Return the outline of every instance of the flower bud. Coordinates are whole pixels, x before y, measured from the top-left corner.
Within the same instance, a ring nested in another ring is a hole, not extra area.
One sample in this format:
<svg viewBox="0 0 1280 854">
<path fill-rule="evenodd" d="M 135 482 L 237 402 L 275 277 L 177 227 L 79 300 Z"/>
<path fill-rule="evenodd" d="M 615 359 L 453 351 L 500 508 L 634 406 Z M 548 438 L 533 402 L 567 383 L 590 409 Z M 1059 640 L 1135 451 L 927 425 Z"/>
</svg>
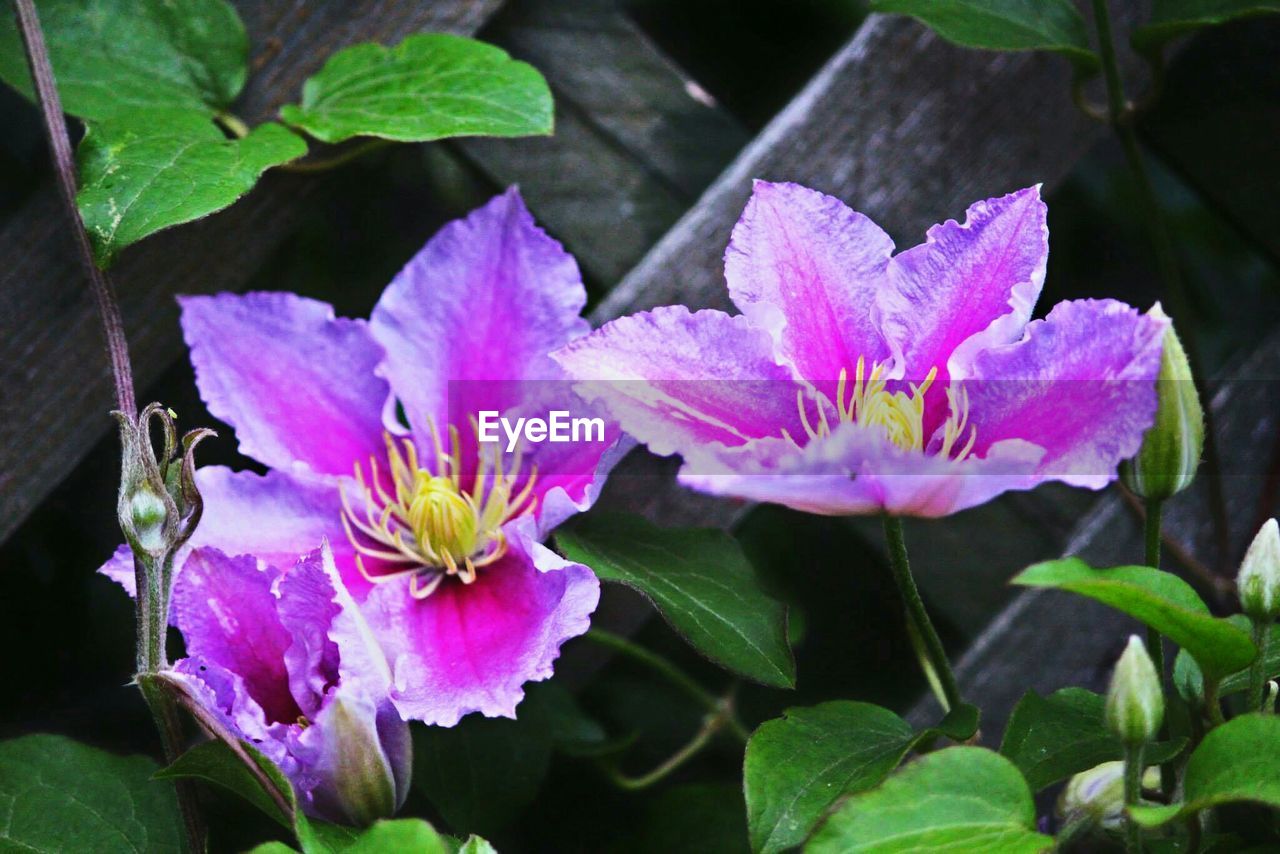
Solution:
<svg viewBox="0 0 1280 854">
<path fill-rule="evenodd" d="M 1115 831 L 1122 829 L 1124 822 L 1124 764 L 1121 760 L 1102 763 L 1087 771 L 1076 774 L 1070 780 L 1059 798 L 1057 806 L 1058 815 L 1066 822 L 1084 822 L 1089 825 Z M 1141 783 L 1145 789 L 1157 790 L 1160 785 L 1159 768 L 1151 767 L 1145 770 Z"/>
<path fill-rule="evenodd" d="M 391 817 L 403 803 L 408 791 L 412 764 L 412 745 L 408 725 L 388 702 L 376 709 L 373 702 L 360 695 L 339 693 L 331 698 L 314 723 L 299 740 L 305 743 L 314 736 L 311 746 L 317 751 L 315 768 L 321 773 L 321 782 L 311 793 L 313 811 L 316 815 L 341 823 L 366 826 L 379 819 Z"/>
<path fill-rule="evenodd" d="M 1201 456 L 1204 432 L 1203 411 L 1185 352 L 1171 324 L 1164 337 L 1160 369 L 1157 381 L 1158 404 L 1154 424 L 1146 431 L 1139 454 L 1121 464 L 1121 479 L 1134 494 L 1146 499 L 1165 500 L 1188 487 L 1194 478 Z M 1150 317 L 1168 319 L 1157 303 L 1149 312 Z"/>
<path fill-rule="evenodd" d="M 119 423 L 122 447 L 122 470 L 118 504 L 118 519 L 126 539 L 135 553 L 153 562 L 172 555 L 189 539 L 202 513 L 202 502 L 194 482 L 194 451 L 196 444 L 214 432 L 204 429 L 191 431 L 182 438 L 180 450 L 172 412 L 153 402 L 133 420 L 118 412 L 114 413 Z M 151 432 L 153 423 L 158 421 L 163 439 L 163 447 L 158 456 Z"/>
<path fill-rule="evenodd" d="M 1112 733 L 1129 745 L 1140 745 L 1152 739 L 1158 730 L 1164 715 L 1164 700 L 1159 676 L 1142 640 L 1137 635 L 1132 635 L 1114 671 L 1105 705 L 1105 721 Z"/>
<path fill-rule="evenodd" d="M 1263 524 L 1248 549 L 1237 577 L 1237 589 L 1243 611 L 1253 620 L 1271 622 L 1280 616 L 1280 527 L 1273 517 Z"/>
</svg>

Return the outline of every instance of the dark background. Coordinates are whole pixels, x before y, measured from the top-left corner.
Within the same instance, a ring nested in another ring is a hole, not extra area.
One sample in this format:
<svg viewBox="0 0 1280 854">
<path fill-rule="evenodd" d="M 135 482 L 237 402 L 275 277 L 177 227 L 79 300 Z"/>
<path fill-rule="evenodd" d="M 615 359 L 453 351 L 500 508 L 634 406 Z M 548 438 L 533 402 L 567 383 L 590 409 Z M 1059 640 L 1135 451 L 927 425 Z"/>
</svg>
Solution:
<svg viewBox="0 0 1280 854">
<path fill-rule="evenodd" d="M 1280 188 L 1280 25 L 1256 19 L 1199 36 L 1176 57 L 1159 107 L 1143 119 L 1142 129 L 1202 325 L 1205 353 L 1214 371 L 1247 352 L 1280 317 L 1276 202 Z M 132 606 L 124 594 L 94 572 L 120 540 L 114 523 L 117 441 L 110 434 L 0 548 L 0 736 L 52 730 L 120 751 L 155 751 L 154 732 L 135 691 L 127 687 L 132 665 Z M 774 594 L 792 604 L 799 678 L 795 693 L 740 686 L 742 716 L 750 727 L 790 706 L 845 696 L 905 709 L 921 690 L 879 544 L 855 524 L 765 507 L 750 512 L 737 533 Z M 508 822 L 480 815 L 469 828 L 486 832 L 502 851 L 738 850 L 745 847 L 739 746 L 726 738 L 666 783 L 639 794 L 614 791 L 590 760 L 561 754 L 522 756 L 519 747 L 492 755 L 479 771 L 444 768 L 477 797 L 503 802 L 522 781 L 532 789 L 549 761 L 537 798 Z M 252 284 L 254 289 L 286 289 L 333 301 L 341 314 L 365 316 L 387 281 L 439 225 L 501 190 L 438 146 L 405 146 L 361 159 L 344 170 L 342 190 L 318 205 Z M 779 3 L 766 0 L 639 0 L 630 7 L 635 21 L 752 132 L 758 131 L 859 24 L 861 8 L 838 0 Z M 1042 309 L 1067 296 L 1113 296 L 1146 308 L 1160 291 L 1132 187 L 1117 146 L 1103 142 L 1050 197 L 1051 260 Z M 613 661 L 589 679 L 574 679 L 580 705 L 612 735 L 637 737 L 624 765 L 637 773 L 662 760 L 697 728 L 699 711 L 626 661 Z M 6 88 L 0 94 L 0 217 L 8 216 L 49 176 L 35 110 Z M 190 426 L 213 423 L 195 392 L 190 367 L 177 364 L 139 398 L 163 400 Z M 636 638 L 675 659 L 718 691 L 729 677 L 695 656 L 656 618 Z M 235 803 L 216 796 L 218 842 L 225 847 L 243 847 L 275 831 Z M 249 467 L 225 426 L 220 439 L 201 446 L 201 463 Z M 456 738 L 492 739 L 520 733 L 516 723 L 468 723 Z M 957 649 L 968 639 L 955 626 L 941 626 L 948 642 Z M 440 819 L 417 791 L 410 806 Z M 589 280 L 593 302 L 614 283 Z M 997 595 L 971 590 L 976 602 L 996 607 Z M 1276 495 L 1259 499 L 1273 512 Z"/>
</svg>

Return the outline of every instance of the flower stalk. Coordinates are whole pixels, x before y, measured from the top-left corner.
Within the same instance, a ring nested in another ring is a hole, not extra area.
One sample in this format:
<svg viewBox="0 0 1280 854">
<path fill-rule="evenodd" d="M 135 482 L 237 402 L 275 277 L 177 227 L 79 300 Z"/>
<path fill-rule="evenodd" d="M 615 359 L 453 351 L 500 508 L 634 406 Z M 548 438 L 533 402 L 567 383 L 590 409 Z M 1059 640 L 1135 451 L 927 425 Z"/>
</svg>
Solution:
<svg viewBox="0 0 1280 854">
<path fill-rule="evenodd" d="M 183 742 L 181 723 L 172 700 L 149 679 L 166 665 L 167 589 L 176 545 L 172 538 L 179 526 L 175 502 L 163 479 L 137 465 L 140 455 L 131 451 L 126 434 L 141 423 L 153 469 L 155 460 L 148 433 L 152 407 L 139 417 L 126 335 L 111 279 L 95 263 L 91 244 L 76 202 L 77 178 L 71 146 L 55 78 L 34 0 L 14 0 L 15 13 L 53 161 L 56 182 L 72 226 L 71 231 L 94 297 L 102 327 L 112 376 L 116 410 L 125 442 L 119 510 L 122 526 L 134 552 L 138 596 L 137 615 L 137 682 L 158 728 L 167 762 L 178 758 Z M 189 851 L 204 852 L 207 833 L 192 783 L 179 781 L 176 785 Z M 166 428 L 165 461 L 168 465 L 175 442 L 171 421 Z M 180 496 L 194 492 L 194 486 L 179 475 L 173 480 Z M 195 494 L 196 512 L 188 517 L 191 530 L 199 519 L 198 498 Z M 189 452 L 204 434 L 183 441 Z M 130 489 L 130 468 L 135 476 Z"/>
<path fill-rule="evenodd" d="M 961 694 L 943 645 L 929 617 L 911 572 L 901 521 L 898 517 L 885 516 L 883 522 L 888 549 L 890 566 L 896 585 L 903 600 L 909 630 L 919 638 L 923 652 L 922 663 L 925 673 L 945 713 L 962 704 Z"/>
</svg>

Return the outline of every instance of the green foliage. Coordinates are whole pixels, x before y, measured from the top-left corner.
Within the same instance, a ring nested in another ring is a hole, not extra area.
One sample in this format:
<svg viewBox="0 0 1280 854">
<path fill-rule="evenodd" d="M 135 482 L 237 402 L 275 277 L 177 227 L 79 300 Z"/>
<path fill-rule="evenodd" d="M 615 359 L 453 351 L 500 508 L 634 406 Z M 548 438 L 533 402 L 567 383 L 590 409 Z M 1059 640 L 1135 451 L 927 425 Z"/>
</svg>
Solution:
<svg viewBox="0 0 1280 854">
<path fill-rule="evenodd" d="M 137 114 L 101 124 L 91 123 L 77 153 L 81 185 L 77 200 L 100 266 L 106 266 L 119 249 L 167 227 L 194 220 L 228 206 L 249 191 L 266 169 L 302 157 L 307 151 L 304 141 L 277 123 L 262 124 L 242 139 L 228 139 L 208 117 L 196 111 Z"/>
<path fill-rule="evenodd" d="M 916 744 L 939 736 L 937 729 L 917 733 L 894 712 L 872 704 L 840 700 L 785 711 L 783 717 L 763 723 L 749 740 L 744 765 L 744 788 L 752 850 L 772 854 L 802 843 L 834 802 L 840 797 L 872 788 L 884 780 Z"/>
<path fill-rule="evenodd" d="M 410 851 L 416 854 L 492 854 L 493 848 L 483 839 L 473 836 L 459 846 L 456 841 L 441 835 L 428 823 L 420 819 L 407 819 L 380 820 L 362 831 L 351 831 L 350 839 L 338 849 L 348 854 L 382 854 L 395 851 Z M 270 842 L 255 847 L 249 854 L 283 854 L 295 850 L 280 842 Z"/>
<path fill-rule="evenodd" d="M 1125 613 L 1155 629 L 1189 652 L 1205 671 L 1219 678 L 1247 667 L 1257 654 L 1249 635 L 1227 620 L 1213 617 L 1205 604 L 1187 583 L 1173 574 L 1143 566 L 1127 566 L 1101 570 L 1093 569 L 1077 558 L 1066 558 L 1033 565 L 1012 580 L 1014 584 L 1065 590 L 1086 596 Z"/>
<path fill-rule="evenodd" d="M 150 780 L 157 765 L 143 756 L 120 757 L 56 735 L 31 735 L 0 743 L 0 849 L 36 852 L 88 851 L 179 852 L 182 848 L 177 803 L 171 786 Z"/>
<path fill-rule="evenodd" d="M 1090 44 L 1084 20 L 1073 4 L 1067 0 L 871 0 L 872 11 L 912 15 L 947 40 L 968 47 L 1003 51 L 1046 50 L 1063 54 L 1083 70 L 1092 70 L 1098 66 L 1098 59 Z"/>
<path fill-rule="evenodd" d="M 1234 719 L 1210 731 L 1188 760 L 1184 778 L 1184 800 L 1181 804 L 1136 807 L 1130 810 L 1135 820 L 1146 826 L 1156 826 L 1216 805 L 1239 802 L 1257 803 L 1280 808 L 1280 718 L 1273 715 L 1248 714 Z"/>
<path fill-rule="evenodd" d="M 270 121 L 250 131 L 225 115 L 248 76 L 248 39 L 234 8 L 221 0 L 41 0 L 38 8 L 65 111 L 86 121 L 89 129 L 79 150 L 80 186 L 78 202 L 100 266 L 107 266 L 121 249 L 162 229 L 188 222 L 225 208 L 249 191 L 264 171 L 307 154 L 304 139 Z M 552 132 L 551 94 L 540 73 L 497 48 L 455 35 L 411 35 L 395 48 L 363 43 L 338 52 L 304 87 L 302 104 L 283 109 L 285 120 L 323 141 L 338 142 L 361 134 L 399 141 L 426 141 L 461 135 L 519 136 Z M 0 16 L 0 77 L 29 97 L 34 97 L 21 40 L 12 15 Z M 214 119 L 237 129 L 231 138 Z"/>
<path fill-rule="evenodd" d="M 649 598 L 672 627 L 709 659 L 735 672 L 769 686 L 793 688 L 796 669 L 787 640 L 785 606 L 762 593 L 753 569 L 735 540 L 721 531 L 697 529 L 660 529 L 633 515 L 589 514 L 557 532 L 557 542 L 567 557 L 592 568 L 601 579 L 626 584 Z"/>
<path fill-rule="evenodd" d="M 262 787 L 258 780 L 227 745 L 218 740 L 200 744 L 187 751 L 169 766 L 155 774 L 157 780 L 191 778 L 218 785 L 238 795 L 293 832 L 304 854 L 327 854 L 347 849 L 359 832 L 355 829 L 309 819 L 303 813 L 290 782 L 273 762 L 248 742 L 240 743 L 244 750 L 265 774 L 289 806 L 292 817 L 282 814 L 271 797 Z M 289 850 L 281 845 L 275 849 L 260 845 L 258 850 Z"/>
<path fill-rule="evenodd" d="M 955 747 L 922 756 L 873 789 L 850 797 L 829 816 L 804 849 L 815 854 L 858 852 L 941 852 L 986 851 L 1016 854 L 1048 851 L 1054 841 L 1035 830 L 1035 809 L 1031 793 L 1016 767 L 998 754 L 980 747 Z"/>
<path fill-rule="evenodd" d="M 1081 688 L 1064 688 L 1044 698 L 1032 691 L 1024 695 L 1014 710 L 1007 725 L 999 752 L 1017 765 L 1033 791 L 1038 791 L 1052 784 L 1105 762 L 1123 759 L 1123 746 L 1106 728 L 1103 718 L 1105 700 L 1102 696 Z M 1148 745 L 1144 757 L 1148 765 L 1161 764 L 1176 756 L 1186 744 L 1184 738 Z"/>
<path fill-rule="evenodd" d="M 1190 702 L 1197 702 L 1203 697 L 1204 685 L 1201 669 L 1194 659 L 1184 650 L 1179 650 L 1175 660 L 1173 674 L 1173 683 L 1180 696 Z M 1267 647 L 1263 676 L 1268 679 L 1280 678 L 1280 625 L 1273 625 L 1270 629 L 1270 637 Z M 1222 677 L 1219 687 L 1219 697 L 1224 697 L 1247 690 L 1249 686 L 1249 670 L 1245 669 Z M 1250 619 L 1242 614 L 1229 615 L 1226 620 L 1247 633 L 1251 627 Z"/>
<path fill-rule="evenodd" d="M 372 136 L 402 142 L 424 142 L 450 137 L 479 135 L 509 137 L 551 133 L 553 125 L 552 97 L 545 81 L 533 67 L 510 58 L 504 50 L 477 41 L 445 34 L 410 35 L 394 48 L 364 43 L 337 52 L 304 86 L 301 104 L 284 106 L 281 113 L 283 120 L 320 140 L 334 144 L 357 136 Z"/>
<path fill-rule="evenodd" d="M 244 27 L 232 6 L 224 0 L 39 0 L 37 7 L 65 111 L 84 120 L 106 121 L 154 111 L 194 111 L 210 116 L 230 106 L 244 84 L 247 76 L 248 42 Z M 35 97 L 14 15 L 8 10 L 0 18 L 0 78 L 30 98 Z"/>
<path fill-rule="evenodd" d="M 1132 42 L 1137 49 L 1146 51 L 1156 49 L 1172 38 L 1208 26 L 1217 25 L 1242 18 L 1264 14 L 1280 12 L 1280 3 L 1275 0 L 1153 0 L 1151 19 L 1133 33 Z"/>
</svg>

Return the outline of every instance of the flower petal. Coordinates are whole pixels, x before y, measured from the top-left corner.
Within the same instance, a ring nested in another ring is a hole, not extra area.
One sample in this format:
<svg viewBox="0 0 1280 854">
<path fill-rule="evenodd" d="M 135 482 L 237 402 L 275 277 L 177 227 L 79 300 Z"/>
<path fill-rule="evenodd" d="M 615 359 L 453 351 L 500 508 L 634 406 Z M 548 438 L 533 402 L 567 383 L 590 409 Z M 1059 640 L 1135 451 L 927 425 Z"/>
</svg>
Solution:
<svg viewBox="0 0 1280 854">
<path fill-rule="evenodd" d="M 213 714 L 220 722 L 238 736 L 252 743 L 292 778 L 297 774 L 298 766 L 286 750 L 284 739 L 289 725 L 278 723 L 268 723 L 263 710 L 251 695 L 240 675 L 209 659 L 198 657 L 187 657 L 176 662 L 169 674 L 196 703 Z"/>
<path fill-rule="evenodd" d="M 992 447 L 986 459 L 970 458 L 960 462 L 897 449 L 877 431 L 844 424 L 829 436 L 812 441 L 802 449 L 782 440 L 766 440 L 737 448 L 719 449 L 687 460 L 678 477 L 682 484 L 715 495 L 781 504 L 801 511 L 824 515 L 863 515 L 885 513 L 902 516 L 941 517 L 985 502 L 1005 491 L 1031 488 L 1039 482 L 1033 471 L 1044 451 L 1028 443 L 1014 440 Z"/>
<path fill-rule="evenodd" d="M 554 358 L 565 367 L 583 398 L 601 403 L 626 431 L 661 456 L 681 452 L 711 442 L 735 446 L 749 439 L 780 434 L 783 428 L 801 436 L 796 397 L 799 388 L 788 370 L 774 362 L 768 337 L 747 319 L 708 309 L 691 314 L 684 306 L 670 306 L 617 319 L 555 353 Z"/>
<path fill-rule="evenodd" d="M 330 629 L 341 608 L 337 601 L 332 578 L 324 569 L 321 553 L 319 549 L 299 559 L 295 565 L 279 576 L 274 586 L 278 599 L 276 607 L 279 621 L 289 634 L 292 642 L 284 653 L 284 662 L 288 675 L 289 688 L 303 715 L 313 720 L 320 710 L 327 690 L 333 687 L 339 679 L 340 652 L 338 646 L 330 637 Z"/>
<path fill-rule="evenodd" d="M 1047 211 L 1036 186 L 969 206 L 963 226 L 952 220 L 930 227 L 925 243 L 902 252 L 889 262 L 887 282 L 878 299 L 882 331 L 895 358 L 897 376 L 920 382 L 936 365 L 941 379 L 966 377 L 968 361 L 979 349 L 1017 341 L 1030 317 L 1043 285 L 1048 251 Z"/>
<path fill-rule="evenodd" d="M 801 377 L 823 388 L 863 355 L 869 362 L 883 360 L 888 353 L 873 319 L 874 300 L 894 246 L 891 239 L 869 219 L 835 198 L 795 184 L 755 181 L 753 195 L 733 232 L 725 258 L 725 273 L 732 301 L 756 326 L 769 332 L 781 360 L 792 365 Z"/>
<path fill-rule="evenodd" d="M 422 601 L 411 596 L 406 583 L 386 583 L 376 588 L 363 605 L 363 612 L 382 641 L 392 666 L 395 682 L 391 697 L 402 717 L 450 727 L 466 714 L 478 711 L 487 716 L 514 717 L 526 682 L 549 678 L 562 642 L 586 632 L 599 597 L 599 583 L 587 567 L 569 563 L 543 573 L 517 540 L 512 542 L 506 558 L 481 570 L 475 583 L 446 582 Z M 540 545 L 549 557 L 560 559 Z"/>
<path fill-rule="evenodd" d="M 575 260 L 537 225 L 514 187 L 469 215 L 442 228 L 390 283 L 372 313 L 371 328 L 388 353 L 383 368 L 420 442 L 426 439 L 432 419 L 441 430 L 448 423 L 467 425 L 467 417 L 483 409 L 502 411 L 519 401 L 521 380 L 559 379 L 561 374 L 546 354 L 588 331 L 589 325 L 580 315 L 587 298 Z"/>
<path fill-rule="evenodd" d="M 248 554 L 231 558 L 215 548 L 196 548 L 190 553 L 174 585 L 172 608 L 173 621 L 182 632 L 189 655 L 221 666 L 242 678 L 246 689 L 271 722 L 294 722 L 302 712 L 289 689 L 289 676 L 285 666 L 285 654 L 293 640 L 278 618 L 272 586 L 279 573 Z"/>
<path fill-rule="evenodd" d="M 300 466 L 320 474 L 348 475 L 354 463 L 382 450 L 382 408 L 389 394 L 385 382 L 374 373 L 383 355 L 364 321 L 336 318 L 330 305 L 291 294 L 259 292 L 242 295 L 181 297 L 182 323 L 200 391 L 212 414 L 235 427 L 241 452 L 275 469 L 292 470 Z"/>
<path fill-rule="evenodd" d="M 1029 323 L 1023 341 L 977 353 L 973 365 L 974 379 L 964 382 L 970 400 L 970 422 L 976 429 L 975 453 L 982 454 L 993 444 L 1009 438 L 1023 438 L 1047 449 L 1038 471 L 1041 476 L 1099 490 L 1115 478 L 1118 464 L 1138 452 L 1143 435 L 1153 422 L 1156 406 L 1156 382 L 1166 321 L 1140 313 L 1125 304 L 1110 300 L 1084 300 L 1058 303 L 1045 319 Z"/>
</svg>

